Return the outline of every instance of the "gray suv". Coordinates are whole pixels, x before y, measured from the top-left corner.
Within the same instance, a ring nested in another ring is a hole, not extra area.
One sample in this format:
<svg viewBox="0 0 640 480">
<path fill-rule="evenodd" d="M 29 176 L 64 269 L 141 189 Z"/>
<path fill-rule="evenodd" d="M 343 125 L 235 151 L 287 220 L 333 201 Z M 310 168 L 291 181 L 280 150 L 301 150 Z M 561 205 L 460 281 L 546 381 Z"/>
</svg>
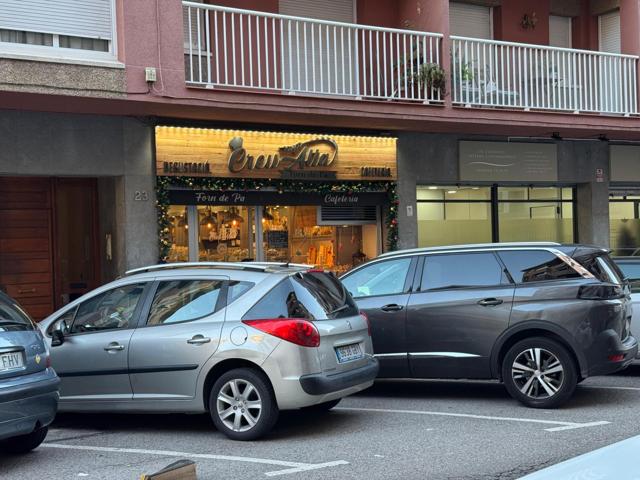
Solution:
<svg viewBox="0 0 640 480">
<path fill-rule="evenodd" d="M 317 410 L 331 409 L 344 397 L 371 386 L 378 371 L 378 363 L 374 357 L 367 320 L 338 279 L 332 274 L 302 265 L 255 263 L 166 264 L 139 269 L 80 298 L 40 323 L 50 341 L 52 357 L 61 381 L 60 411 L 157 412 L 209 412 L 216 427 L 230 438 L 241 440 L 255 439 L 268 432 L 277 420 L 279 410 L 306 408 Z"/>
<path fill-rule="evenodd" d="M 0 451 L 8 451 L 14 453 L 25 453 L 37 447 L 46 438 L 48 426 L 54 419 L 57 409 L 59 380 L 51 366 L 49 357 L 43 337 L 37 327 L 19 305 L 0 291 Z"/>
<path fill-rule="evenodd" d="M 381 377 L 410 378 L 500 379 L 513 397 L 530 407 L 547 408 L 559 406 L 570 398 L 577 383 L 589 376 L 611 373 L 626 367 L 636 355 L 639 346 L 630 331 L 631 307 L 629 287 L 606 250 L 591 246 L 548 243 L 502 243 L 428 248 L 390 252 L 349 272 L 340 278 L 371 322 L 374 350 L 379 361 Z"/>
</svg>

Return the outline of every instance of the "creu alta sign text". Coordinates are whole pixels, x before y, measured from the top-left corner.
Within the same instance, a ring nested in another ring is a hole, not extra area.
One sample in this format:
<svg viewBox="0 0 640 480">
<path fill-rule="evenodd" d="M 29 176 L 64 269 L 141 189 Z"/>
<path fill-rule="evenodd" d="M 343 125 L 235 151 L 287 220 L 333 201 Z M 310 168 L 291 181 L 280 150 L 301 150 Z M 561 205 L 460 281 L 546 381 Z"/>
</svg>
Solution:
<svg viewBox="0 0 640 480">
<path fill-rule="evenodd" d="M 328 167 L 332 165 L 336 159 L 338 151 L 338 146 L 333 140 L 326 138 L 320 138 L 299 143 L 289 146 L 279 148 L 278 153 L 270 154 L 249 155 L 243 145 L 243 138 L 235 137 L 228 143 L 231 150 L 228 160 L 228 170 L 235 173 L 245 170 L 264 170 L 271 169 L 285 172 L 297 169 L 302 170 L 306 168 Z"/>
</svg>

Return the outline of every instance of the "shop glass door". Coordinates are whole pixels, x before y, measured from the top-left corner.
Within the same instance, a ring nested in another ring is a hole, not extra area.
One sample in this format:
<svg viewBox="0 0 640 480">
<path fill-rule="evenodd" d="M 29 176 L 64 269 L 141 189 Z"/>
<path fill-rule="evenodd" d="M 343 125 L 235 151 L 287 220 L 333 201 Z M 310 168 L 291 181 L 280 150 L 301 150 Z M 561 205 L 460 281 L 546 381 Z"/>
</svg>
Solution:
<svg viewBox="0 0 640 480">
<path fill-rule="evenodd" d="M 197 206 L 197 229 L 198 261 L 227 262 L 234 262 L 255 260 L 255 207 L 237 206 Z"/>
</svg>

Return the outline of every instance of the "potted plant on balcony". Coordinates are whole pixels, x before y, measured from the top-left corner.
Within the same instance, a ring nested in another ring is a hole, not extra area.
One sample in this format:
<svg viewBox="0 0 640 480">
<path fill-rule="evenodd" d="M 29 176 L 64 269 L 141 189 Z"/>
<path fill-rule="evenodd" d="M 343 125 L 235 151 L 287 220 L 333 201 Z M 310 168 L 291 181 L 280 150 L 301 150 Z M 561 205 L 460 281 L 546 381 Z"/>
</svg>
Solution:
<svg viewBox="0 0 640 480">
<path fill-rule="evenodd" d="M 399 98 L 421 98 L 420 92 L 425 92 L 424 100 L 428 101 L 430 97 L 431 91 L 439 91 L 441 96 L 444 96 L 446 92 L 446 78 L 445 73 L 441 66 L 425 59 L 421 52 L 414 48 L 412 56 L 406 56 L 414 59 L 412 63 L 401 61 L 394 66 L 394 70 L 398 73 L 398 88 L 393 92 L 393 96 Z"/>
</svg>

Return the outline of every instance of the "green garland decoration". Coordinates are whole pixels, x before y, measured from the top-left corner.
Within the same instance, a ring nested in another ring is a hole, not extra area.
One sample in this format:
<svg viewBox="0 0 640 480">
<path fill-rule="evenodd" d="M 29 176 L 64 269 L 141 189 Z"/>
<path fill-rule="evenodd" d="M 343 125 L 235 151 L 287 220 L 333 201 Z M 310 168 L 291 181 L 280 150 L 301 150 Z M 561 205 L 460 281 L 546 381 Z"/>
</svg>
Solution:
<svg viewBox="0 0 640 480">
<path fill-rule="evenodd" d="M 279 193 L 289 192 L 325 194 L 330 193 L 349 193 L 386 192 L 389 200 L 389 206 L 385 216 L 386 238 L 386 246 L 389 251 L 396 250 L 398 241 L 398 225 L 397 214 L 399 201 L 396 190 L 396 183 L 389 181 L 372 181 L 346 182 L 335 184 L 281 180 L 245 179 L 179 176 L 171 177 L 158 175 L 156 185 L 156 194 L 157 216 L 159 235 L 159 262 L 166 262 L 172 245 L 170 232 L 171 222 L 168 212 L 170 207 L 169 194 L 170 187 L 189 188 L 196 190 L 221 191 L 236 191 L 259 190 L 263 188 L 276 188 Z"/>
</svg>

